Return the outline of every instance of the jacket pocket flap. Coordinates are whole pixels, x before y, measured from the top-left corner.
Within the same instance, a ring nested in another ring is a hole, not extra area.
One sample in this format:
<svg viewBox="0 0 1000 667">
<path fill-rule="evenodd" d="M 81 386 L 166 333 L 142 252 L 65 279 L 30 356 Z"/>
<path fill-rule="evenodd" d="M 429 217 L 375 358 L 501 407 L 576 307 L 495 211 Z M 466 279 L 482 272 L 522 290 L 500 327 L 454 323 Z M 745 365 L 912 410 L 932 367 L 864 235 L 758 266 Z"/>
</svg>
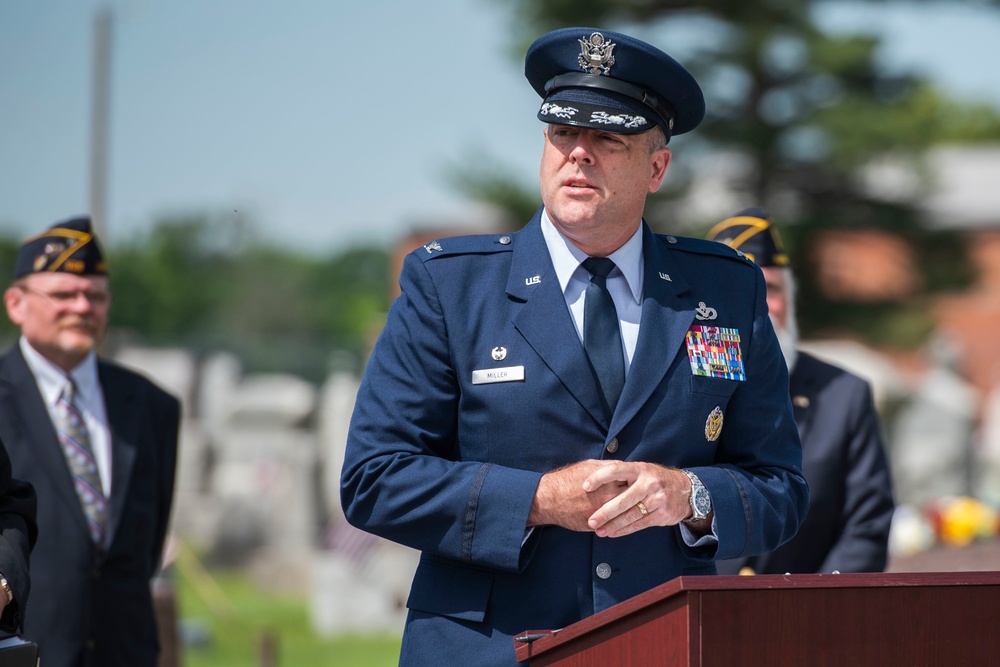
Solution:
<svg viewBox="0 0 1000 667">
<path fill-rule="evenodd" d="M 720 378 L 716 378 L 700 376 L 691 376 L 691 388 L 693 393 L 706 394 L 723 397 L 728 397 L 732 395 L 736 388 L 740 385 L 740 381 Z"/>
<path fill-rule="evenodd" d="M 490 573 L 428 559 L 421 559 L 414 577 L 406 607 L 415 610 L 475 622 L 483 622 L 494 579 Z"/>
</svg>

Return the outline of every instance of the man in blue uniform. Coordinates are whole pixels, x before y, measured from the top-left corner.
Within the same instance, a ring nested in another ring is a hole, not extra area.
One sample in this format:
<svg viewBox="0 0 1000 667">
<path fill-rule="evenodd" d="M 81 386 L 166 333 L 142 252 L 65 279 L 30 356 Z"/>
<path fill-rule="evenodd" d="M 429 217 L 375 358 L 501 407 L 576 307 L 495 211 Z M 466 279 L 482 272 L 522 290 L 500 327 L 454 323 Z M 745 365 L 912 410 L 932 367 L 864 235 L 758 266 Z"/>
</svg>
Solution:
<svg viewBox="0 0 1000 667">
<path fill-rule="evenodd" d="M 766 280 L 769 311 L 790 371 L 790 393 L 803 449 L 803 471 L 810 488 L 810 510 L 796 537 L 773 552 L 718 563 L 719 571 L 724 574 L 748 573 L 773 574 L 790 573 L 877 572 L 885 569 L 890 525 L 894 508 L 890 474 L 879 428 L 879 422 L 868 383 L 855 375 L 799 350 L 794 297 L 794 280 L 787 255 L 766 210 L 751 207 L 716 225 L 707 237 L 741 250 L 761 267 Z"/>
<path fill-rule="evenodd" d="M 400 662 L 405 665 L 510 665 L 516 663 L 513 635 L 526 629 L 561 628 L 680 575 L 714 574 L 714 560 L 768 551 L 792 537 L 805 513 L 809 493 L 800 472 L 801 452 L 787 393 L 787 372 L 767 313 L 763 275 L 753 263 L 718 243 L 653 234 L 642 218 L 646 196 L 659 187 L 672 157 L 666 141 L 697 126 L 704 114 L 704 97 L 692 76 L 668 54 L 626 35 L 589 28 L 568 28 L 543 35 L 528 49 L 524 73 L 543 101 L 537 117 L 546 123 L 540 173 L 543 209 L 517 234 L 442 239 L 418 248 L 403 262 L 401 289 L 363 378 L 350 428 L 342 477 L 342 505 L 351 524 L 422 551 L 410 594 Z"/>
</svg>

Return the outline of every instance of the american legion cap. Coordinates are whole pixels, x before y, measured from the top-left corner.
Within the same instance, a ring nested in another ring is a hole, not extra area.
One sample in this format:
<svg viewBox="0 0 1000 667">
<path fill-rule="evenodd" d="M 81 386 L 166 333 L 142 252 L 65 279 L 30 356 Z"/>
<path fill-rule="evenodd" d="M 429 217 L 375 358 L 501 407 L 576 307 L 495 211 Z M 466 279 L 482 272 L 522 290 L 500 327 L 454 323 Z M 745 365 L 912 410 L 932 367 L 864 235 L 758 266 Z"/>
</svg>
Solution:
<svg viewBox="0 0 1000 667">
<path fill-rule="evenodd" d="M 763 208 L 755 207 L 743 210 L 715 225 L 706 236 L 706 239 L 723 243 L 742 252 L 759 266 L 764 267 L 780 266 L 779 267 L 789 266 L 789 259 L 776 229 L 771 221 L 768 212 Z"/>
<path fill-rule="evenodd" d="M 103 255 L 93 231 L 90 217 L 80 216 L 57 223 L 43 232 L 24 241 L 17 254 L 13 276 L 14 280 L 32 273 L 63 272 L 81 275 L 104 275 L 107 271 Z"/>
<path fill-rule="evenodd" d="M 525 60 L 525 76 L 543 101 L 537 116 L 543 122 L 577 126 L 623 134 L 638 134 L 652 129 L 655 123 L 662 128 L 667 138 L 690 131 L 702 121 L 705 113 L 705 101 L 698 83 L 682 65 L 666 53 L 642 41 L 621 33 L 593 28 L 576 27 L 559 29 L 541 36 L 528 49 Z"/>
</svg>

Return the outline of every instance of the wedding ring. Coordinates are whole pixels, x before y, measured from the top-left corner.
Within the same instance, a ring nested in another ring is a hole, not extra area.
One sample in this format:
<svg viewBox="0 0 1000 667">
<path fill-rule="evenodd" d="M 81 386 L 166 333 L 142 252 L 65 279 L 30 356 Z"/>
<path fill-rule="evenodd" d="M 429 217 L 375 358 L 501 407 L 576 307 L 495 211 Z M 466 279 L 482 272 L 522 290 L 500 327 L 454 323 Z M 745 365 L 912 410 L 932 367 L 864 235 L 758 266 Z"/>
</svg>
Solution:
<svg viewBox="0 0 1000 667">
<path fill-rule="evenodd" d="M 646 516 L 648 514 L 648 510 L 642 501 L 638 502 L 636 506 L 639 510 L 642 515 L 642 516 Z"/>
</svg>

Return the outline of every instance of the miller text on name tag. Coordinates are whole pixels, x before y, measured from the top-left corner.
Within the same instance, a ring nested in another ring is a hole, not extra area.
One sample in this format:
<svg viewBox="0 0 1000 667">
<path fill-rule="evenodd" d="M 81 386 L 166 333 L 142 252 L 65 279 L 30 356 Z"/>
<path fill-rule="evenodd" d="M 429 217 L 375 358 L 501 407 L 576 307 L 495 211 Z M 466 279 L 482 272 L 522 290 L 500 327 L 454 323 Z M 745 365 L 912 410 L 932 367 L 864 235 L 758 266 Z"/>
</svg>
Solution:
<svg viewBox="0 0 1000 667">
<path fill-rule="evenodd" d="M 476 370 L 473 371 L 472 381 L 473 385 L 507 382 L 524 381 L 524 366 L 514 366 L 510 367 Z"/>
</svg>

